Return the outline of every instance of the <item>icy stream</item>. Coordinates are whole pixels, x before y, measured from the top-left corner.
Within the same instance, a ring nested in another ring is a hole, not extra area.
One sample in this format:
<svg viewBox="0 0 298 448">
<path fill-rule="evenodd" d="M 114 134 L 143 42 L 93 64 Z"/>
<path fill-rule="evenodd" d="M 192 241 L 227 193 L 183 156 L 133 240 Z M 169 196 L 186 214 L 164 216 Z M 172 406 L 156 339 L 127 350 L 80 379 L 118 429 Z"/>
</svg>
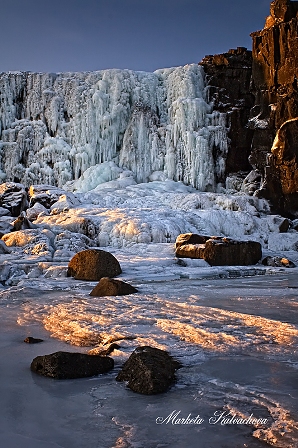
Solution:
<svg viewBox="0 0 298 448">
<path fill-rule="evenodd" d="M 297 343 L 298 339 L 297 312 L 298 301 L 297 290 L 298 286 L 296 268 L 291 275 L 285 272 L 237 278 L 212 278 L 209 272 L 201 273 L 201 279 L 176 279 L 171 276 L 171 244 L 151 245 L 151 252 L 142 255 L 139 245 L 129 249 L 116 250 L 124 272 L 119 278 L 129 279 L 140 290 L 137 294 L 120 297 L 93 298 L 88 295 L 94 283 L 77 281 L 67 278 L 24 280 L 21 285 L 3 290 L 0 295 L 2 329 L 1 336 L 2 367 L 1 374 L 1 419 L 0 434 L 1 446 L 18 447 L 108 448 L 131 447 L 149 448 L 158 447 L 261 447 L 269 446 L 293 448 L 298 444 L 297 411 L 298 392 L 296 379 L 298 366 Z M 141 396 L 128 390 L 123 383 L 116 383 L 115 377 L 123 362 L 135 347 L 144 344 L 166 349 L 184 365 L 177 373 L 177 383 L 165 394 L 157 396 Z M 90 379 L 58 381 L 40 377 L 30 372 L 29 365 L 35 356 L 60 350 L 96 351 L 116 339 L 121 348 L 114 352 L 115 368 L 111 373 Z M 212 424 L 214 413 L 230 412 L 243 418 L 252 414 L 257 418 L 267 419 L 267 425 L 252 425 Z M 199 416 L 205 421 L 198 425 L 156 424 L 157 417 L 167 418 L 173 411 L 180 412 L 180 417 Z M 145 275 L 152 264 L 163 264 L 168 260 L 169 276 Z M 29 335 L 45 338 L 45 343 L 33 346 L 22 343 L 22 339 Z M 223 276 L 227 275 L 226 268 L 220 268 Z M 231 276 L 242 273 L 235 268 Z M 137 266 L 143 275 L 135 275 Z"/>
</svg>

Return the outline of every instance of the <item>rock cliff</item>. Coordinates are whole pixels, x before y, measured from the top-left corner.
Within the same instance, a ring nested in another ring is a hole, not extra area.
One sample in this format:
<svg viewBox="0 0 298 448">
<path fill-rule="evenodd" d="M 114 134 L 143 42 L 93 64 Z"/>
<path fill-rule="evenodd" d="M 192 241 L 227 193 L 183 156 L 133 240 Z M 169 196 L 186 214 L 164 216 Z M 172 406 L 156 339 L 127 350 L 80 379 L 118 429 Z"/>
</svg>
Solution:
<svg viewBox="0 0 298 448">
<path fill-rule="evenodd" d="M 298 117 L 298 87 L 297 83 L 298 73 L 298 3 L 287 0 L 277 0 L 271 3 L 270 14 L 266 21 L 264 29 L 251 34 L 253 42 L 252 53 L 253 59 L 251 88 L 255 98 L 255 104 L 251 111 L 250 127 L 254 130 L 251 149 L 250 162 L 254 168 L 259 169 L 263 176 L 263 182 L 257 194 L 270 199 L 273 211 L 292 217 L 298 215 L 298 200 L 297 165 L 298 157 L 297 134 L 297 122 L 292 120 Z"/>
<path fill-rule="evenodd" d="M 298 151 L 296 122 L 291 120 L 298 118 L 298 1 L 276 0 L 270 4 L 270 14 L 267 18 L 263 30 L 252 33 L 252 53 L 241 47 L 223 54 L 205 57 L 200 63 L 204 68 L 215 109 L 226 112 L 229 118 L 229 142 L 226 166 L 227 173 L 252 170 L 241 187 L 247 192 L 270 200 L 273 212 L 292 217 L 298 217 L 298 194 L 297 171 Z"/>
</svg>

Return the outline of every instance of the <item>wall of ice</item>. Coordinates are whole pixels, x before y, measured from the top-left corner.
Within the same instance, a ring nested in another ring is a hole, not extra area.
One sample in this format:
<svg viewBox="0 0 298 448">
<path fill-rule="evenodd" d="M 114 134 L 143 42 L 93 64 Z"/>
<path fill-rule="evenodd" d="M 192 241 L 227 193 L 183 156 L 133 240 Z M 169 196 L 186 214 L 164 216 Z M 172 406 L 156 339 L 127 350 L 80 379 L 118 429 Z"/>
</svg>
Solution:
<svg viewBox="0 0 298 448">
<path fill-rule="evenodd" d="M 202 191 L 215 191 L 218 183 L 224 180 L 226 155 L 228 146 L 225 114 L 213 111 L 212 105 L 208 100 L 202 67 L 194 64 L 183 67 L 164 69 L 151 73 L 115 69 L 95 72 L 46 74 L 23 72 L 0 73 L 0 180 L 21 182 L 27 185 L 45 183 L 61 186 L 70 181 L 76 181 L 91 167 L 96 166 L 94 173 L 98 173 L 98 183 L 115 179 L 115 168 L 108 171 L 106 162 L 110 162 L 125 171 L 130 170 L 136 183 L 169 179 L 183 182 Z M 97 180 L 93 178 L 92 187 L 96 186 Z M 101 167 L 103 163 L 104 176 L 101 175 Z"/>
</svg>

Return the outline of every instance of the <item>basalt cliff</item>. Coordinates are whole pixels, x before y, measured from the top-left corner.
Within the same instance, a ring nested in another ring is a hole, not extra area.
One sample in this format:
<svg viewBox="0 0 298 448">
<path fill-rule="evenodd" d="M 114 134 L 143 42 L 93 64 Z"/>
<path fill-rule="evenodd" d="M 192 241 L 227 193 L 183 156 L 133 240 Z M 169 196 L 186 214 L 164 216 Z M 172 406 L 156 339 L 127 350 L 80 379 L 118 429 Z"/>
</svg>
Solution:
<svg viewBox="0 0 298 448">
<path fill-rule="evenodd" d="M 216 109 L 226 112 L 228 117 L 228 136 L 230 140 L 226 165 L 227 185 L 230 179 L 243 177 L 250 171 L 243 183 L 240 182 L 241 188 L 248 193 L 269 199 L 273 211 L 290 217 L 298 217 L 298 87 L 297 83 L 298 73 L 298 1 L 276 0 L 270 4 L 270 14 L 267 18 L 263 30 L 252 33 L 252 52 L 241 47 L 224 54 L 205 57 L 200 63 L 204 68 L 213 101 Z"/>
</svg>

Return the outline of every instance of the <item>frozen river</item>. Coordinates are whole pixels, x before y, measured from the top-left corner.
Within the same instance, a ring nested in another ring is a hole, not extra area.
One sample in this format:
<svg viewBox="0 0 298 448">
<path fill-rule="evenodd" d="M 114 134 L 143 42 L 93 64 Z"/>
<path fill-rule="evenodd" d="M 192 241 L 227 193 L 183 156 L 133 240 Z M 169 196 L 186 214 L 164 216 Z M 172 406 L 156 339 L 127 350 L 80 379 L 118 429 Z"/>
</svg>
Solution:
<svg viewBox="0 0 298 448">
<path fill-rule="evenodd" d="M 111 448 L 214 447 L 218 448 L 263 447 L 269 446 L 293 448 L 298 446 L 298 391 L 297 380 L 298 358 L 297 348 L 298 334 L 297 316 L 298 298 L 298 283 L 297 270 L 280 270 L 270 274 L 246 276 L 250 273 L 232 267 L 228 275 L 226 270 L 215 268 L 212 275 L 210 268 L 197 268 L 197 278 L 193 278 L 195 268 L 188 269 L 186 279 L 173 270 L 167 275 L 145 273 L 149 258 L 138 275 L 134 262 L 141 264 L 142 256 L 133 258 L 129 251 L 118 251 L 123 271 L 122 277 L 138 287 L 139 292 L 130 296 L 95 298 L 88 295 L 94 283 L 76 281 L 68 278 L 26 280 L 17 286 L 3 289 L 0 294 L 1 332 L 1 392 L 0 446 L 4 448 L 55 448 Z M 138 395 L 126 388 L 125 384 L 116 382 L 115 377 L 123 362 L 137 345 L 148 345 L 166 349 L 184 365 L 177 373 L 177 382 L 167 393 L 154 396 Z M 114 352 L 115 368 L 108 374 L 89 379 L 59 381 L 37 376 L 29 370 L 33 357 L 59 350 L 93 352 L 118 338 L 120 348 Z M 23 344 L 23 339 L 28 335 L 43 338 L 46 342 L 36 345 Z M 196 419 L 194 424 L 182 423 L 188 417 Z M 245 421 L 251 415 L 258 423 L 250 424 Z"/>
</svg>

